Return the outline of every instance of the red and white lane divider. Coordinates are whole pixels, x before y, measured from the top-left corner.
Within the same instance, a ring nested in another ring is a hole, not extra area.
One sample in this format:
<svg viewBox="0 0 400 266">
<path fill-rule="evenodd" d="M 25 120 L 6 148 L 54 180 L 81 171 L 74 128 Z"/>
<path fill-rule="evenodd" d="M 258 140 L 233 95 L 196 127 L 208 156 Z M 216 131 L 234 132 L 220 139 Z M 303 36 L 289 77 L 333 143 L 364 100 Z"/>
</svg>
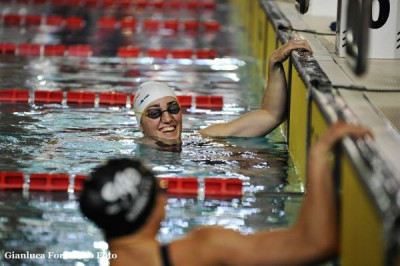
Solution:
<svg viewBox="0 0 400 266">
<path fill-rule="evenodd" d="M 214 59 L 218 57 L 218 52 L 214 49 L 184 49 L 176 48 L 178 49 L 156 48 L 149 48 L 143 51 L 140 47 L 130 46 L 123 46 L 118 48 L 117 56 L 121 58 L 136 58 L 141 55 L 145 57 L 164 59 L 170 58 L 175 59 Z"/>
<path fill-rule="evenodd" d="M 27 175 L 21 172 L 0 172 L 0 190 L 18 190 L 41 191 L 53 191 L 76 192 L 82 190 L 84 181 L 89 177 L 85 175 L 71 175 L 64 173 L 34 173 Z M 203 179 L 204 193 L 204 198 L 239 198 L 243 196 L 243 181 L 236 178 L 227 178 L 209 177 Z M 160 180 L 167 182 L 167 194 L 175 196 L 192 197 L 198 197 L 200 194 L 201 181 L 195 177 L 161 177 Z"/>
<path fill-rule="evenodd" d="M 225 178 L 211 177 L 209 178 L 204 178 L 204 198 L 222 197 L 233 198 L 242 197 L 243 193 L 243 181 L 239 179 L 235 178 Z M 195 197 L 199 195 L 199 188 L 201 187 L 199 179 L 195 177 L 187 177 L 183 178 L 160 178 L 163 180 L 167 181 L 168 185 L 167 189 L 167 193 L 172 195 L 187 196 L 193 196 Z"/>
<path fill-rule="evenodd" d="M 14 104 L 21 103 L 28 103 L 32 102 L 36 104 L 61 104 L 65 101 L 66 104 L 77 104 L 95 106 L 97 100 L 99 105 L 120 106 L 125 106 L 129 104 L 133 104 L 135 95 L 122 92 L 103 92 L 73 91 L 64 92 L 62 91 L 55 91 L 37 90 L 33 92 L 33 99 L 31 99 L 31 95 L 29 89 L 0 89 L 0 103 L 10 103 Z M 217 109 L 219 110 L 223 108 L 223 96 L 207 95 L 199 95 L 195 96 L 187 95 L 178 95 L 177 98 L 179 103 L 182 107 L 191 108 L 193 97 L 195 97 L 196 108 L 203 109 Z"/>
<path fill-rule="evenodd" d="M 190 32 L 202 30 L 207 33 L 220 31 L 221 27 L 220 23 L 214 20 L 207 20 L 201 21 L 193 19 L 187 20 L 169 19 L 163 20 L 151 18 L 140 20 L 130 17 L 126 17 L 121 19 L 117 19 L 113 17 L 102 17 L 97 22 L 97 28 L 103 30 L 112 30 L 116 29 L 127 30 L 153 31 L 164 29 L 176 31 L 190 31 Z M 62 27 L 71 30 L 79 30 L 84 28 L 86 22 L 83 18 L 74 16 L 66 17 L 55 15 L 42 16 L 40 15 L 24 15 L 9 13 L 8 14 L 0 15 L 0 24 L 4 27 L 24 27 L 39 26 L 43 25 L 47 26 Z"/>
<path fill-rule="evenodd" d="M 26 177 L 24 173 L 20 172 L 0 172 L 0 190 L 21 190 L 25 188 L 29 189 L 31 191 L 63 191 L 67 192 L 71 189 L 78 191 L 82 190 L 84 180 L 88 177 L 84 175 L 76 175 L 71 178 L 68 174 L 60 173 L 51 174 L 43 173 L 33 173 Z"/>
<path fill-rule="evenodd" d="M 141 8 L 170 9 L 174 10 L 178 10 L 184 8 L 191 10 L 213 10 L 216 6 L 216 0 L 205 0 L 201 1 L 195 0 L 189 0 L 185 1 L 177 0 L 115 0 L 14 0 L 14 2 L 25 4 L 30 4 L 41 5 L 45 4 L 60 5 L 83 6 L 91 8 L 100 7 L 107 7 L 118 6 L 124 8 L 132 7 Z"/>
<path fill-rule="evenodd" d="M 64 56 L 85 57 L 89 57 L 93 55 L 93 50 L 91 46 L 87 45 L 72 45 L 54 44 L 44 45 L 28 43 L 22 43 L 18 44 L 10 43 L 4 43 L 0 42 L 0 55 L 9 55 L 32 56 Z M 117 56 L 121 58 L 130 58 L 147 57 L 163 59 L 171 58 L 174 59 L 213 59 L 218 57 L 217 51 L 214 49 L 183 49 L 149 48 L 143 51 L 140 47 L 132 46 L 120 46 L 118 50 Z"/>
<path fill-rule="evenodd" d="M 85 26 L 85 22 L 83 18 L 79 17 L 65 17 L 54 15 L 45 16 L 37 15 L 23 15 L 8 13 L 0 16 L 0 24 L 6 27 L 22 27 L 46 25 L 49 26 L 64 27 L 71 30 L 77 30 L 81 29 Z"/>
</svg>

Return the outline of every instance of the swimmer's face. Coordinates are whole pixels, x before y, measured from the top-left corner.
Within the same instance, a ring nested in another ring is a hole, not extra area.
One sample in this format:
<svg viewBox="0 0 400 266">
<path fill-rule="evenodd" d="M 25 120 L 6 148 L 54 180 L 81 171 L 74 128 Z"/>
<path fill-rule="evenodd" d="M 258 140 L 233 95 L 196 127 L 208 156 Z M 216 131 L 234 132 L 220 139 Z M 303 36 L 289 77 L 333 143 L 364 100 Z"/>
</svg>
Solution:
<svg viewBox="0 0 400 266">
<path fill-rule="evenodd" d="M 163 139 L 181 139 L 182 123 L 182 111 L 177 109 L 180 109 L 177 99 L 171 96 L 167 96 L 156 100 L 150 103 L 146 108 L 142 116 L 141 121 L 141 128 L 144 135 L 150 137 L 155 137 Z M 161 115 L 159 117 L 155 117 L 160 112 L 161 110 Z"/>
</svg>

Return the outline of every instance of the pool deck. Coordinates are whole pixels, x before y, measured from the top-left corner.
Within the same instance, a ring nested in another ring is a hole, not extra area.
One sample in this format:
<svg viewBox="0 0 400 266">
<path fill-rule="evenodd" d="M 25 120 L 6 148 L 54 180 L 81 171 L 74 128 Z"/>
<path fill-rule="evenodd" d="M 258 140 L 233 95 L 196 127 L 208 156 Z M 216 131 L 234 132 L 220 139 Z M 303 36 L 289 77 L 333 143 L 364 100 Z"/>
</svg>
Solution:
<svg viewBox="0 0 400 266">
<path fill-rule="evenodd" d="M 338 56 L 335 50 L 335 42 L 336 36 L 326 35 L 316 35 L 311 33 L 293 32 L 293 37 L 307 40 L 314 51 L 313 56 L 323 72 L 328 79 L 330 84 L 321 86 L 312 86 L 311 90 L 321 102 L 333 100 L 332 105 L 325 108 L 334 108 L 337 116 L 352 123 L 360 123 L 370 128 L 374 135 L 374 143 L 369 144 L 374 146 L 374 150 L 383 160 L 398 184 L 400 184 L 400 166 L 397 161 L 400 150 L 400 109 L 399 105 L 400 97 L 400 60 L 369 59 L 367 73 L 360 77 L 354 75 L 347 63 L 345 58 Z M 276 5 L 290 23 L 293 28 L 310 30 L 329 33 L 329 25 L 335 18 L 302 15 L 295 10 L 292 3 L 285 1 L 266 1 Z"/>
<path fill-rule="evenodd" d="M 258 1 L 273 30 L 277 45 L 294 38 L 307 40 L 314 52 L 311 56 L 296 52 L 292 54 L 291 60 L 305 87 L 304 95 L 308 100 L 291 99 L 294 101 L 305 101 L 307 117 L 309 139 L 315 138 L 315 128 L 313 114 L 320 112 L 326 125 L 340 119 L 350 123 L 362 124 L 370 128 L 374 135 L 374 140 L 370 139 L 354 142 L 348 139 L 343 143 L 355 172 L 349 176 L 345 176 L 346 167 L 342 168 L 341 184 L 342 202 L 341 263 L 345 265 L 363 265 L 367 262 L 376 265 L 382 265 L 387 260 L 391 244 L 399 242 L 392 230 L 397 227 L 392 224 L 399 215 L 398 192 L 400 188 L 400 166 L 398 162 L 400 151 L 400 59 L 368 59 L 367 73 L 360 77 L 356 76 L 349 67 L 345 58 L 339 56 L 335 50 L 336 35 L 329 26 L 337 17 L 317 16 L 308 14 L 302 15 L 294 9 L 294 1 Z M 299 89 L 292 82 L 291 93 Z M 348 251 L 357 245 L 361 255 L 356 251 Z M 371 230 L 365 225 L 368 224 L 375 229 Z M 274 41 L 267 39 L 268 44 Z M 372 244 L 372 240 L 379 242 Z M 289 147 L 291 141 L 289 135 Z M 266 30 L 270 30 L 267 25 Z"/>
</svg>

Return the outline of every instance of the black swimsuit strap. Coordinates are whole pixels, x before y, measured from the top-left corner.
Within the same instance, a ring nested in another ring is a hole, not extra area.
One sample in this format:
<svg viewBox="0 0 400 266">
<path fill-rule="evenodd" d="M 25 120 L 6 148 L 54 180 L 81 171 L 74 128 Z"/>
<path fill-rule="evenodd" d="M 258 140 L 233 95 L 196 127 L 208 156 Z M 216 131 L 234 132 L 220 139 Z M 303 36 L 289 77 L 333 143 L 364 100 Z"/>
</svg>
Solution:
<svg viewBox="0 0 400 266">
<path fill-rule="evenodd" d="M 168 251 L 168 245 L 160 245 L 161 252 L 161 256 L 162 260 L 164 266 L 172 266 L 172 264 L 170 263 Z"/>
</svg>

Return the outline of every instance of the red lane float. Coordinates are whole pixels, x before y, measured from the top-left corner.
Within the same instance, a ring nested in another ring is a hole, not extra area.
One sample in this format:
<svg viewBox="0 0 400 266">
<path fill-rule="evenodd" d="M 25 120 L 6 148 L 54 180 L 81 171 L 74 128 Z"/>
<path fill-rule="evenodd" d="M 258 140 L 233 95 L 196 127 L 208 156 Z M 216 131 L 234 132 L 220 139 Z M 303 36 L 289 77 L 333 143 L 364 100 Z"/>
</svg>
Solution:
<svg viewBox="0 0 400 266">
<path fill-rule="evenodd" d="M 101 92 L 103 93 L 99 93 L 99 104 L 108 105 L 126 105 L 127 99 L 127 95 L 126 93 L 114 92 L 109 92 L 111 93 L 105 92 Z"/>
<path fill-rule="evenodd" d="M 0 172 L 0 190 L 12 190 L 16 189 L 19 190 L 23 189 L 24 181 L 24 176 L 22 172 Z"/>
<path fill-rule="evenodd" d="M 204 197 L 207 198 L 239 198 L 243 196 L 243 184 L 242 180 L 235 178 L 204 178 Z M 167 182 L 167 192 L 169 195 L 184 196 L 192 196 L 194 197 L 198 196 L 199 190 L 199 180 L 195 177 L 161 177 L 160 180 Z"/>
<path fill-rule="evenodd" d="M 3 89 L 5 90 L 0 90 L 0 102 L 21 103 L 28 103 L 29 101 L 29 90 L 15 89 Z"/>
<path fill-rule="evenodd" d="M 72 181 L 68 173 L 32 173 L 29 177 L 29 191 L 61 191 L 68 192 L 68 188 L 73 188 L 74 192 L 82 191 L 84 183 L 89 177 L 86 175 L 75 175 Z M 235 178 L 204 178 L 204 194 L 205 198 L 239 198 L 243 196 L 243 185 L 242 180 Z M 192 197 L 197 197 L 199 193 L 199 179 L 195 177 L 160 177 L 161 181 L 167 182 L 166 191 L 169 195 Z M 23 190 L 25 182 L 24 173 L 20 172 L 0 172 L 0 190 Z"/>
<path fill-rule="evenodd" d="M 103 7 L 117 6 L 124 7 L 135 6 L 139 8 L 144 8 L 151 7 L 159 9 L 163 8 L 168 6 L 173 9 L 179 9 L 182 7 L 184 7 L 191 10 L 204 8 L 205 9 L 212 9 L 216 7 L 215 1 L 204 1 L 200 2 L 195 0 L 186 1 L 174 0 L 167 1 L 157 0 L 153 1 L 141 0 L 136 1 L 128 0 L 33 0 L 32 3 L 38 5 L 42 5 L 48 3 L 55 5 L 61 5 L 80 6 L 84 5 L 92 8 L 100 6 Z M 29 4 L 32 2 L 29 0 L 18 0 L 19 3 Z"/>
<path fill-rule="evenodd" d="M 117 25 L 117 20 L 115 18 L 107 17 L 103 17 L 105 18 L 101 18 L 98 22 L 98 27 L 101 29 L 115 29 Z"/>
<path fill-rule="evenodd" d="M 83 185 L 85 180 L 88 179 L 88 176 L 84 175 L 76 175 L 74 179 L 74 191 L 81 191 L 83 189 Z"/>
<path fill-rule="evenodd" d="M 196 96 L 196 108 L 215 109 L 222 109 L 223 105 L 223 97 L 221 96 L 208 96 L 198 95 L 200 96 Z"/>
<path fill-rule="evenodd" d="M 84 0 L 66 0 L 67 4 L 73 6 L 80 6 Z"/>
<path fill-rule="evenodd" d="M 40 173 L 36 174 L 31 174 L 30 177 L 29 186 L 29 190 L 34 191 L 68 191 L 70 180 L 69 181 L 69 176 L 70 175 L 61 173 L 59 174 L 51 174 Z"/>
<path fill-rule="evenodd" d="M 163 23 L 163 27 L 166 29 L 175 30 L 176 32 L 179 28 L 179 24 L 178 20 L 172 19 L 170 20 L 165 20 Z"/>
<path fill-rule="evenodd" d="M 120 27 L 123 29 L 132 29 L 132 30 L 136 28 L 137 22 L 137 20 L 136 20 L 131 17 L 125 17 L 127 18 L 123 18 L 120 22 Z"/>
<path fill-rule="evenodd" d="M 189 49 L 175 49 L 171 51 L 171 54 L 172 58 L 179 59 L 190 59 L 193 55 L 193 50 Z"/>
<path fill-rule="evenodd" d="M 29 190 L 34 191 L 63 191 L 67 192 L 71 185 L 70 178 L 68 174 L 58 174 L 36 173 L 32 173 L 29 178 Z M 0 190 L 23 190 L 25 182 L 24 173 L 20 172 L 0 172 Z M 84 181 L 89 177 L 85 175 L 76 175 L 74 178 L 73 187 L 74 191 L 81 191 L 83 187 Z"/>
<path fill-rule="evenodd" d="M 177 98 L 180 106 L 183 107 L 188 107 L 188 108 L 192 107 L 192 96 L 188 95 L 178 95 Z"/>
<path fill-rule="evenodd" d="M 92 50 L 90 46 L 88 45 L 72 45 L 68 47 L 68 55 L 71 56 L 84 57 L 88 57 L 92 55 Z"/>
<path fill-rule="evenodd" d="M 89 7 L 93 8 L 98 6 L 98 2 L 100 1 L 96 0 L 86 0 L 85 2 L 85 6 L 88 7 Z"/>
<path fill-rule="evenodd" d="M 186 1 L 185 4 L 188 9 L 197 9 L 199 6 L 199 4 L 197 0 L 188 0 L 190 1 Z"/>
<path fill-rule="evenodd" d="M 49 26 L 58 26 L 56 27 L 62 26 L 62 25 L 64 21 L 64 19 L 62 17 L 58 16 L 47 16 L 45 19 L 45 24 Z"/>
<path fill-rule="evenodd" d="M 99 105 L 126 105 L 128 95 L 130 100 L 130 104 L 133 105 L 135 94 L 129 94 L 122 92 L 99 92 Z M 29 103 L 29 90 L 13 89 L 4 89 L 0 91 L 0 102 L 22 102 Z M 95 104 L 96 92 L 76 91 L 67 91 L 66 104 Z M 64 97 L 63 91 L 56 91 L 36 90 L 34 93 L 34 103 L 55 103 L 62 104 Z M 178 101 L 181 106 L 190 108 L 192 105 L 192 95 L 178 95 L 177 97 Z"/>
<path fill-rule="evenodd" d="M 109 7 L 114 6 L 120 1 L 112 0 L 103 0 L 102 2 L 102 6 L 105 7 Z"/>
<path fill-rule="evenodd" d="M 83 19 L 79 17 L 69 17 L 65 19 L 66 27 L 69 29 L 74 30 L 78 30 L 83 28 L 85 23 Z"/>
<path fill-rule="evenodd" d="M 147 56 L 150 57 L 156 58 L 165 59 L 168 57 L 168 53 L 169 53 L 168 49 L 162 48 L 157 49 L 149 48 L 151 49 L 147 49 Z"/>
<path fill-rule="evenodd" d="M 119 47 L 118 52 L 118 57 L 125 58 L 135 58 L 139 57 L 139 55 L 141 51 L 140 47 L 128 46 L 122 46 L 124 47 Z"/>
<path fill-rule="evenodd" d="M 238 179 L 232 179 L 212 178 L 205 178 L 204 180 L 205 192 L 205 197 L 242 197 L 243 193 L 243 185 L 242 180 Z"/>
<path fill-rule="evenodd" d="M 72 91 L 68 91 L 67 96 L 67 103 L 84 104 L 93 104 L 94 106 L 95 100 L 95 93 L 93 92 Z"/>
<path fill-rule="evenodd" d="M 196 58 L 199 59 L 213 59 L 217 57 L 217 53 L 216 50 L 212 49 L 201 49 L 196 51 Z"/>
<path fill-rule="evenodd" d="M 127 8 L 131 6 L 131 0 L 120 0 L 119 3 L 120 7 L 125 8 Z"/>
<path fill-rule="evenodd" d="M 50 3 L 54 5 L 63 5 L 65 1 L 63 0 L 50 0 Z"/>
<path fill-rule="evenodd" d="M 16 45 L 11 43 L 0 43 L 0 53 L 3 54 L 15 54 L 16 50 Z"/>
<path fill-rule="evenodd" d="M 22 21 L 23 16 L 16 14 L 7 14 L 3 16 L 3 24 L 7 26 L 20 26 Z"/>
<path fill-rule="evenodd" d="M 188 196 L 197 196 L 198 193 L 199 183 L 198 179 L 195 177 L 184 177 L 180 178 L 162 178 L 160 179 L 168 182 L 167 191 L 167 193 L 171 195 Z"/>
<path fill-rule="evenodd" d="M 165 2 L 162 0 L 155 0 L 150 3 L 152 7 L 159 9 L 161 9 L 165 6 Z"/>
<path fill-rule="evenodd" d="M 215 1 L 211 0 L 213 1 L 204 1 L 202 2 L 203 8 L 209 9 L 213 9 L 217 6 L 216 5 Z"/>
<path fill-rule="evenodd" d="M 22 43 L 18 45 L 18 54 L 20 55 L 35 56 L 39 56 L 41 53 L 41 46 L 38 44 Z"/>
<path fill-rule="evenodd" d="M 140 1 L 136 1 L 135 3 L 137 7 L 142 8 L 146 8 L 148 5 L 148 1 L 146 0 L 138 0 Z"/>
<path fill-rule="evenodd" d="M 158 30 L 161 23 L 159 20 L 151 19 L 145 19 L 143 22 L 143 29 L 145 30 L 154 31 Z"/>
<path fill-rule="evenodd" d="M 63 56 L 65 55 L 66 47 L 65 45 L 45 45 L 44 48 L 44 55 L 47 56 Z"/>
<path fill-rule="evenodd" d="M 87 57 L 92 56 L 92 46 L 80 44 L 67 46 L 62 44 L 51 44 L 43 45 L 28 43 L 21 43 L 17 46 L 12 43 L 0 43 L 0 54 L 12 54 L 34 56 L 66 56 Z M 197 50 L 187 49 L 174 49 L 170 51 L 165 48 L 148 48 L 145 54 L 148 57 L 167 59 L 170 53 L 172 58 L 180 59 L 184 58 L 189 59 L 213 59 L 217 57 L 217 51 L 213 49 L 201 49 Z M 140 47 L 132 46 L 120 46 L 118 50 L 117 56 L 123 58 L 135 58 L 140 56 L 142 52 Z"/>
<path fill-rule="evenodd" d="M 61 104 L 63 99 L 63 92 L 61 91 L 52 91 L 37 90 L 34 94 L 35 99 L 34 102 L 37 103 L 56 103 Z"/>
<path fill-rule="evenodd" d="M 3 25 L 6 26 L 39 26 L 42 22 L 42 16 L 38 15 L 28 15 L 24 16 L 16 14 L 7 14 L 2 17 Z M 85 22 L 82 18 L 78 17 L 68 17 L 64 19 L 63 17 L 55 15 L 51 15 L 47 17 L 43 16 L 44 24 L 50 26 L 55 26 L 59 27 L 64 25 L 68 28 L 74 30 L 83 28 Z M 103 21 L 100 20 L 99 23 L 101 24 Z"/>
<path fill-rule="evenodd" d="M 36 26 L 40 25 L 42 21 L 42 17 L 39 15 L 28 15 L 26 16 L 25 17 L 25 25 L 30 26 Z"/>
<path fill-rule="evenodd" d="M 172 9 L 180 9 L 182 5 L 182 2 L 179 0 L 173 0 L 169 1 L 169 7 Z"/>
<path fill-rule="evenodd" d="M 183 22 L 184 28 L 187 31 L 197 31 L 199 29 L 199 25 L 200 25 L 198 21 L 196 20 L 191 20 Z"/>
<path fill-rule="evenodd" d="M 54 15 L 48 16 L 32 15 L 23 16 L 16 14 L 7 14 L 2 17 L 3 25 L 6 26 L 37 26 L 41 25 L 43 19 L 45 25 L 60 27 L 64 26 L 71 30 L 78 30 L 83 28 L 86 22 L 80 17 L 70 17 L 62 18 L 64 17 Z M 161 28 L 177 31 L 182 27 L 185 31 L 196 32 L 202 27 L 207 32 L 215 32 L 219 31 L 221 27 L 220 23 L 214 20 L 207 20 L 203 22 L 193 19 L 180 22 L 176 19 L 159 20 L 150 18 L 142 21 L 141 26 L 144 31 L 150 31 L 154 32 Z M 119 20 L 113 17 L 104 17 L 99 19 L 97 24 L 99 29 L 115 29 L 119 27 L 123 29 L 129 29 L 136 30 L 137 20 L 129 16 Z"/>
<path fill-rule="evenodd" d="M 205 21 L 203 24 L 205 30 L 208 31 L 219 31 L 220 29 L 220 23 L 219 23 L 215 21 L 209 20 L 210 21 Z"/>
</svg>

